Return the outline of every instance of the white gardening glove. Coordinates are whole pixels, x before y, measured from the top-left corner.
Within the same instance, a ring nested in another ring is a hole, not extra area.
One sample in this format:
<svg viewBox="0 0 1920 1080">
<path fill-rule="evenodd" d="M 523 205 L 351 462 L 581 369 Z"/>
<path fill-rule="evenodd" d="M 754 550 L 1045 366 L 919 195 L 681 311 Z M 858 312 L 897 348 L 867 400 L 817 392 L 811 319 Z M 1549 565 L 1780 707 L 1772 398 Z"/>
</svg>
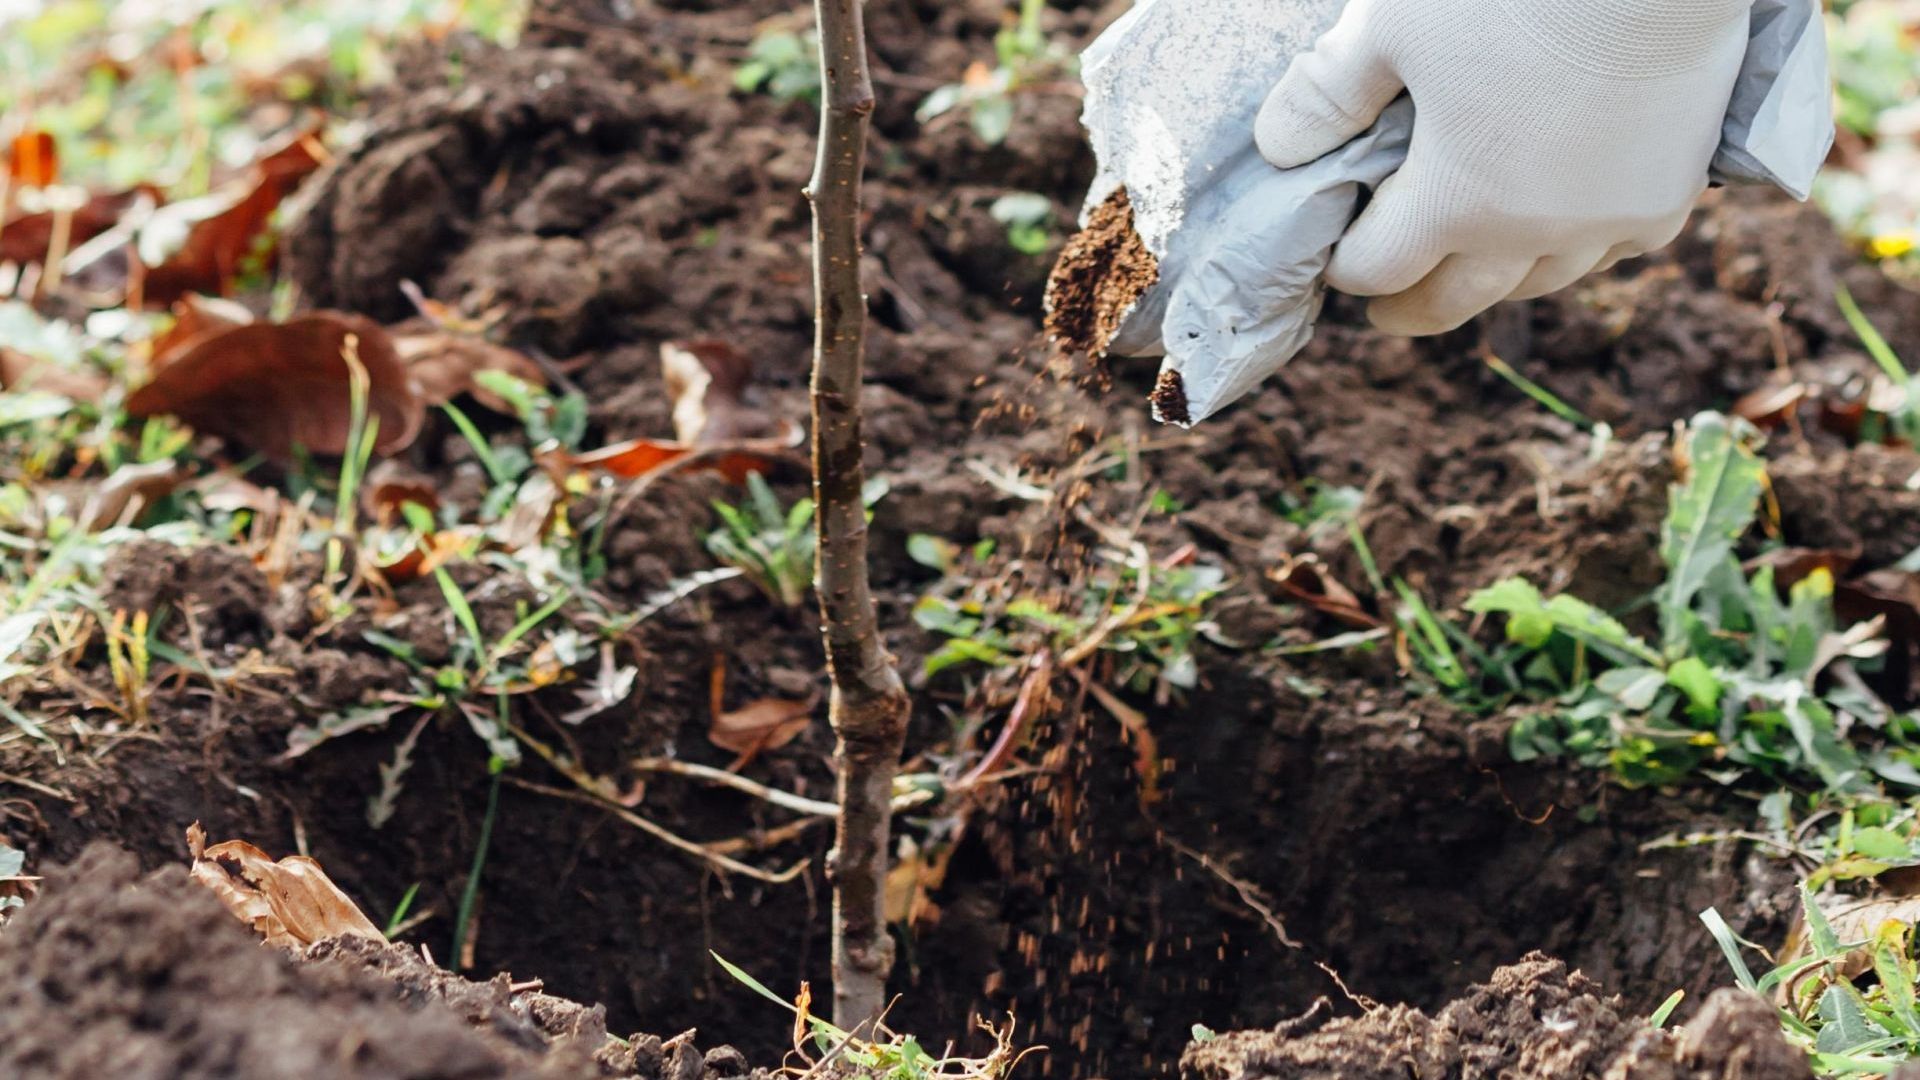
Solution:
<svg viewBox="0 0 1920 1080">
<path fill-rule="evenodd" d="M 1255 135 L 1263 157 L 1285 169 L 1314 161 L 1366 130 L 1403 90 L 1410 92 L 1417 113 L 1408 157 L 1340 242 L 1326 276 L 1341 291 L 1375 298 L 1369 316 L 1383 331 L 1411 335 L 1447 332 L 1502 300 L 1545 296 L 1619 260 L 1660 248 L 1675 238 L 1705 187 L 1747 45 L 1752 0 L 1351 0 L 1334 27 L 1293 63 L 1258 115 Z"/>
</svg>

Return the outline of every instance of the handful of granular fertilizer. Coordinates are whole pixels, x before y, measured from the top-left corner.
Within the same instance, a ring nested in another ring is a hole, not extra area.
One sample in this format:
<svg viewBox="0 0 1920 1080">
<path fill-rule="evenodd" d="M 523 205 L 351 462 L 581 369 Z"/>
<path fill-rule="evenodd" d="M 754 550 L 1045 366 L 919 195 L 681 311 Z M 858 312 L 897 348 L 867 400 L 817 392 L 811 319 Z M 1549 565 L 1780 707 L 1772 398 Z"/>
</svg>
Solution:
<svg viewBox="0 0 1920 1080">
<path fill-rule="evenodd" d="M 1157 419 L 1185 427 L 1207 418 L 1252 391 L 1309 343 L 1324 301 L 1324 274 L 1334 247 L 1358 214 L 1364 190 L 1376 187 L 1403 164 L 1416 120 L 1413 101 L 1403 95 L 1372 128 L 1336 152 L 1300 168 L 1279 170 L 1261 158 L 1254 141 L 1255 114 L 1290 65 L 1336 21 L 1347 0 L 1142 0 L 1089 47 L 1081 65 L 1087 92 L 1083 117 L 1100 165 L 1082 214 L 1082 232 L 1068 244 L 1053 272 L 1047 292 L 1047 331 L 1071 351 L 1092 355 L 1165 357 L 1152 402 Z M 1831 146 L 1833 131 L 1825 33 L 1818 0 L 1755 0 L 1748 56 L 1736 87 L 1712 175 L 1717 182 L 1772 184 L 1804 200 Z"/>
</svg>

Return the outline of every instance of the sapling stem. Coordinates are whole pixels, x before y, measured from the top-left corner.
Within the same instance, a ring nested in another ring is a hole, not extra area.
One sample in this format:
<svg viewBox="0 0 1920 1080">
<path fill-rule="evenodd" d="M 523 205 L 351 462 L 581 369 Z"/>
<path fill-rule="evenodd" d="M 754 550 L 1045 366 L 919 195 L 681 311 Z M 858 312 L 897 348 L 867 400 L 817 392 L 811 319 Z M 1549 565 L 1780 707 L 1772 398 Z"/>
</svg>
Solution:
<svg viewBox="0 0 1920 1080">
<path fill-rule="evenodd" d="M 888 864 L 892 786 L 903 746 L 911 701 L 882 641 L 869 582 L 860 399 L 863 376 L 866 305 L 860 277 L 860 190 L 873 96 L 860 0 L 815 0 L 823 92 L 819 146 L 808 194 L 812 206 L 816 333 L 811 389 L 817 580 L 831 689 L 830 718 L 837 740 L 837 836 L 828 869 L 833 888 L 834 1022 L 852 1032 L 875 1021 L 882 1011 L 893 949 L 884 914 L 884 882 Z"/>
</svg>

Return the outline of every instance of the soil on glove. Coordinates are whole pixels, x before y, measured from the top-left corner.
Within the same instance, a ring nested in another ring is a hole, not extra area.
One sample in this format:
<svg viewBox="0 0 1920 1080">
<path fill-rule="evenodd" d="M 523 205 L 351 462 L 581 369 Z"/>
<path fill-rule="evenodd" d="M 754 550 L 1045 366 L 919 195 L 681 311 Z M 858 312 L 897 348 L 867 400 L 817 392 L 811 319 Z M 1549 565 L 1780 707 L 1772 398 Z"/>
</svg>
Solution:
<svg viewBox="0 0 1920 1080">
<path fill-rule="evenodd" d="M 1136 730 L 1063 676 L 1006 782 L 952 798 L 921 907 L 901 929 L 894 1026 L 939 1041 L 1013 1009 L 1046 1077 L 1175 1076 L 1192 1027 L 1268 1029 L 1327 994 L 1355 1014 L 1316 962 L 1335 968 L 1356 994 L 1445 1015 L 1445 1004 L 1535 949 L 1563 958 L 1642 1016 L 1678 987 L 1699 1003 L 1727 977 L 1696 912 L 1713 905 L 1754 941 L 1779 934 L 1795 906 L 1791 869 L 1746 845 L 1647 848 L 1666 834 L 1751 826 L 1751 805 L 1707 792 L 1621 792 L 1595 772 L 1508 759 L 1505 716 L 1468 716 L 1408 685 L 1388 649 L 1282 657 L 1266 646 L 1319 642 L 1346 629 L 1269 580 L 1283 557 L 1311 554 L 1352 590 L 1368 580 L 1345 530 L 1300 515 L 1315 491 L 1347 486 L 1367 493 L 1359 521 L 1380 567 L 1443 607 L 1510 573 L 1615 608 L 1655 584 L 1672 421 L 1732 402 L 1783 369 L 1841 392 L 1875 372 L 1831 300 L 1843 281 L 1900 351 L 1920 356 L 1920 306 L 1851 253 L 1817 212 L 1762 192 L 1715 195 L 1674 249 L 1509 313 L 1500 355 L 1618 434 L 1604 450 L 1484 368 L 1479 331 L 1419 343 L 1377 336 L 1337 297 L 1317 341 L 1270 385 L 1191 434 L 1152 429 L 1143 413 L 1158 367 L 1114 364 L 1110 391 L 1047 375 L 1038 296 L 1054 255 L 1016 252 L 989 207 L 1016 190 L 1047 194 L 1065 223 L 1094 172 L 1069 93 L 1021 92 L 1008 140 L 987 146 L 959 113 L 920 124 L 911 85 L 948 83 L 993 49 L 1003 4 L 912 0 L 868 12 L 882 80 L 867 204 L 869 469 L 891 484 L 871 523 L 883 625 L 916 694 L 912 752 L 984 749 L 1011 711 L 1020 671 L 979 666 L 920 676 L 944 638 L 913 624 L 912 607 L 941 577 L 906 554 L 914 533 L 996 550 L 972 575 L 1019 593 L 1079 599 L 1098 527 L 1131 527 L 1154 559 L 1217 567 L 1229 577 L 1190 690 L 1160 699 L 1123 690 L 1107 657 L 1088 669 L 1145 720 Z M 700 0 L 615 5 L 553 0 L 511 51 L 457 41 L 404 62 L 399 89 L 306 191 L 285 264 L 308 301 L 395 319 L 409 314 L 404 280 L 556 363 L 591 400 L 592 444 L 673 431 L 657 353 L 664 339 L 722 336 L 755 359 L 766 410 L 802 421 L 811 330 L 805 185 L 817 119 L 810 105 L 735 92 L 731 67 L 779 3 Z M 337 621 L 310 610 L 318 554 L 267 567 L 236 548 L 186 552 L 156 543 L 119 551 L 102 586 L 107 608 L 168 608 L 162 638 L 235 679 L 155 678 L 145 727 L 57 756 L 27 739 L 0 743 L 0 831 L 39 867 L 111 837 L 150 868 L 177 863 L 187 822 L 282 853 L 305 846 L 378 923 L 418 883 L 416 942 L 444 957 L 488 801 L 487 751 L 461 715 L 405 711 L 294 755 L 295 732 L 407 691 L 410 669 L 366 632 L 408 642 L 423 665 L 446 664 L 459 635 L 435 582 L 416 582 Z M 708 588 L 636 627 L 617 646 L 638 672 L 630 700 L 575 726 L 556 721 L 579 704 L 566 684 L 513 698 L 514 717 L 635 798 L 634 812 L 694 840 L 741 842 L 756 865 L 813 867 L 784 886 L 720 875 L 603 810 L 551 795 L 565 781 L 532 760 L 503 781 L 473 933 L 474 969 L 542 977 L 549 992 L 604 1005 L 615 1030 L 688 1030 L 773 1063 L 787 1048 L 791 1018 L 718 970 L 711 949 L 783 991 L 828 985 L 824 828 L 757 850 L 792 814 L 720 789 L 628 771 L 633 759 L 664 754 L 725 769 L 734 757 L 707 741 L 713 661 L 724 658 L 730 708 L 764 696 L 802 701 L 823 682 L 812 608 L 778 610 L 737 580 Z M 1785 540 L 1863 551 L 1861 569 L 1887 566 L 1920 544 L 1919 456 L 1899 448 L 1852 448 L 1813 432 L 1773 443 Z M 714 564 L 703 546 L 714 498 L 739 499 L 714 477 L 677 477 L 655 485 L 608 529 L 601 592 L 625 607 Z M 823 720 L 742 770 L 767 786 L 830 800 L 832 738 Z M 460 433 L 442 426 L 409 452 L 449 505 L 476 505 L 489 482 Z M 486 564 L 449 568 L 491 640 L 538 602 L 532 585 Z M 118 692 L 96 644 L 69 695 L 19 706 L 113 725 Z M 382 824 L 368 819 L 384 770 L 418 723 L 411 764 Z M 1084 42 L 1113 5 L 1054 3 L 1054 32 Z M 1102 342 L 1120 308 L 1092 294 L 1067 339 Z M 772 478 L 786 502 L 805 494 L 798 472 Z"/>
<path fill-rule="evenodd" d="M 1089 213 L 1086 227 L 1069 240 L 1055 265 L 1047 287 L 1046 331 L 1070 353 L 1102 357 L 1133 306 L 1159 280 L 1158 262 L 1134 229 L 1132 208 L 1125 188 L 1119 188 Z"/>
<path fill-rule="evenodd" d="M 1648 1080 L 1811 1080 L 1806 1055 L 1783 1038 L 1775 1010 L 1761 998 L 1736 990 L 1717 991 L 1682 1032 L 1657 1031 L 1591 980 L 1556 961 L 1536 954 L 1494 973 L 1491 979 L 1431 1017 L 1416 1009 L 1390 1005 L 1353 1019 L 1330 1019 L 1324 1007 L 1266 1032 L 1237 1033 L 1194 1044 L 1182 1059 L 1182 1075 L 1191 1080 L 1405 1080 L 1410 1077 L 1500 1078 L 1504 1080 L 1598 1080 L 1628 1076 Z"/>
<path fill-rule="evenodd" d="M 603 1011 L 551 997 L 504 975 L 477 984 L 432 967 L 404 946 L 349 937 L 318 942 L 296 957 L 266 946 L 177 865 L 143 876 L 129 853 L 95 844 L 72 865 L 50 873 L 44 895 L 0 935 L 0 1073 L 25 1080 L 95 1080 L 104 1076 L 188 1080 L 300 1077 L 304 1080 L 550 1080 L 617 1077 L 639 1080 L 712 1080 L 749 1075 L 743 1056 L 724 1046 L 703 1055 L 687 1040 L 640 1036 L 610 1041 Z"/>
</svg>

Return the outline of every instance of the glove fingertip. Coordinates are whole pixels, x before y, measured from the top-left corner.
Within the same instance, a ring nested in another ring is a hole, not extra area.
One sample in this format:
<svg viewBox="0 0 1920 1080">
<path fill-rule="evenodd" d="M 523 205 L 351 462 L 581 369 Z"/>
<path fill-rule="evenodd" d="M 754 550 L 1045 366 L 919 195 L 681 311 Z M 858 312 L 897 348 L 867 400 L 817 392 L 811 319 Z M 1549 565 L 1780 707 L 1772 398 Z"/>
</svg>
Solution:
<svg viewBox="0 0 1920 1080">
<path fill-rule="evenodd" d="M 1285 80 L 1269 97 L 1258 114 L 1255 124 L 1255 142 L 1263 158 L 1277 168 L 1288 169 L 1307 165 L 1336 150 L 1351 138 L 1351 133 L 1343 128 L 1334 126 L 1313 110 L 1302 108 L 1300 95 Z"/>
</svg>

